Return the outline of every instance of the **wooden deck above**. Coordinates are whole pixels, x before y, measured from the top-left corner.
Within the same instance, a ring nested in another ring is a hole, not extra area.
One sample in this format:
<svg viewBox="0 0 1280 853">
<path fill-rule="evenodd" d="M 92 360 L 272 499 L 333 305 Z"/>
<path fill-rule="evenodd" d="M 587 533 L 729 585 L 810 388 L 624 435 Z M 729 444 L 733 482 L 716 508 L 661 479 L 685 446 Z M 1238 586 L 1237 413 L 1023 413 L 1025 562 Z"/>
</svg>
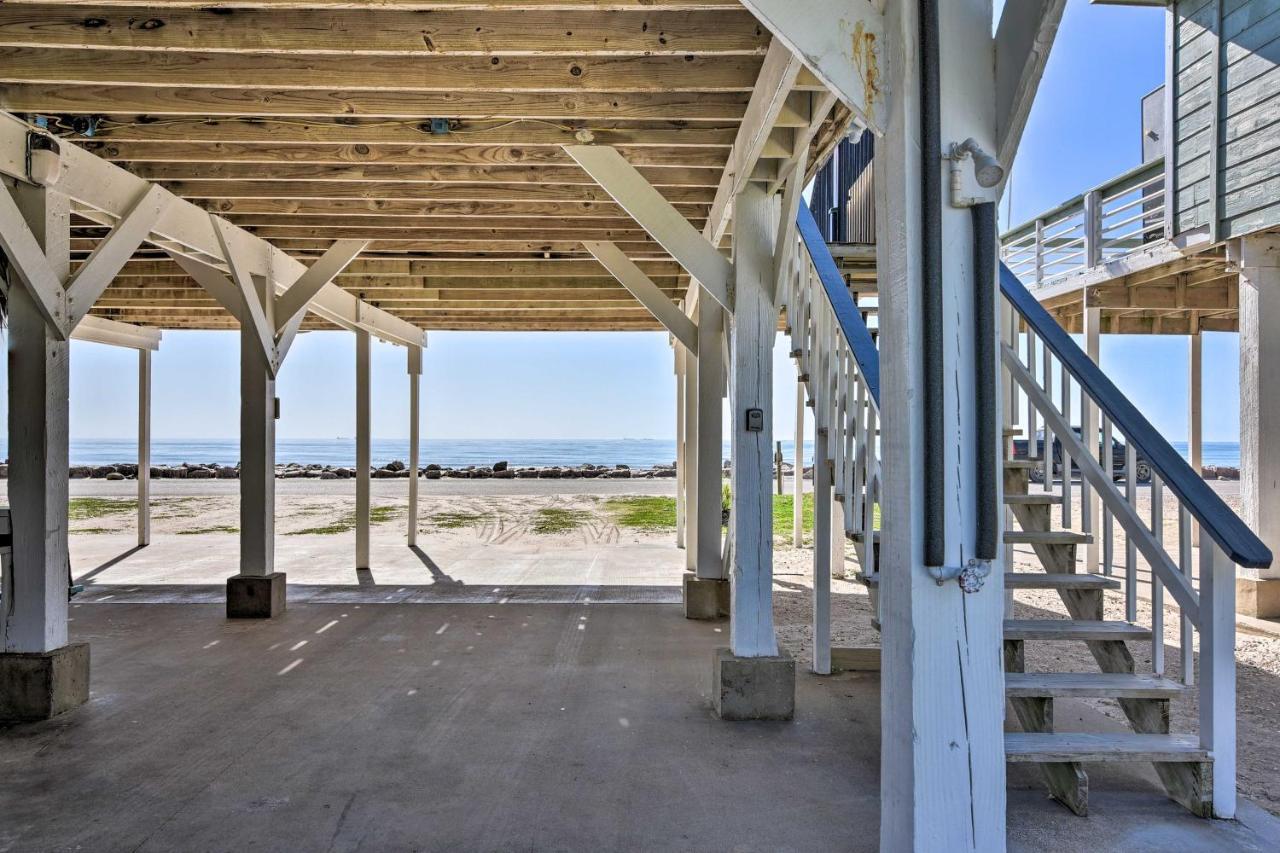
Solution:
<svg viewBox="0 0 1280 853">
<path fill-rule="evenodd" d="M 753 178 L 770 182 L 800 146 L 812 146 L 811 169 L 840 137 L 849 116 L 785 50 L 770 51 L 770 33 L 734 0 L 486 0 L 245 0 L 208 4 L 187 0 L 15 1 L 0 5 L 0 109 L 46 123 L 50 131 L 173 191 L 309 263 L 340 237 L 373 241 L 336 283 L 365 300 L 425 329 L 659 329 L 657 322 L 583 247 L 582 240 L 612 240 L 677 301 L 689 284 L 675 263 L 560 147 L 592 141 L 614 146 L 699 229 L 707 228 L 727 251 L 727 207 L 737 150 L 757 146 Z M 145 246 L 95 305 L 94 314 L 132 323 L 169 328 L 234 328 L 235 320 L 164 255 Z M 89 219 L 75 218 L 72 245 L 76 258 L 92 252 L 106 230 Z M 306 328 L 328 327 L 311 315 Z"/>
</svg>

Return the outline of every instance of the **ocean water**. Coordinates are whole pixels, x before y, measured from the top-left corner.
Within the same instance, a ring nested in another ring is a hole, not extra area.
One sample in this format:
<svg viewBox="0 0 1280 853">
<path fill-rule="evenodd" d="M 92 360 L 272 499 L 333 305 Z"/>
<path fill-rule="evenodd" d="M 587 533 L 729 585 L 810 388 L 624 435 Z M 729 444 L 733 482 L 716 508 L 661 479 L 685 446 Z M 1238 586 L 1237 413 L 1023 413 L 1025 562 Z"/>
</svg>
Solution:
<svg viewBox="0 0 1280 853">
<path fill-rule="evenodd" d="M 651 439 L 568 439 L 540 440 L 462 439 L 425 439 L 419 456 L 423 465 L 434 463 L 451 467 L 488 465 L 504 460 L 515 466 L 535 466 L 596 464 L 603 465 L 625 464 L 637 468 L 675 462 L 675 440 Z M 238 439 L 155 439 L 152 443 L 153 464 L 172 465 L 185 462 L 235 465 L 240 457 Z M 328 440 L 278 439 L 277 462 L 354 466 L 355 439 L 340 438 Z M 70 444 L 70 460 L 72 465 L 106 465 L 136 460 L 136 442 L 129 440 L 73 439 Z M 1240 456 L 1237 442 L 1204 442 L 1203 457 L 1204 465 L 1239 466 Z M 408 460 L 407 439 L 373 439 L 371 448 L 373 465 L 382 465 L 394 460 Z M 791 462 L 793 441 L 782 441 L 784 458 Z M 1186 443 L 1174 441 L 1173 447 L 1186 456 Z M 812 442 L 806 442 L 805 459 L 812 459 Z M 0 439 L 0 456 L 7 456 L 6 443 Z M 722 450 L 722 459 L 730 456 L 727 442 Z"/>
</svg>

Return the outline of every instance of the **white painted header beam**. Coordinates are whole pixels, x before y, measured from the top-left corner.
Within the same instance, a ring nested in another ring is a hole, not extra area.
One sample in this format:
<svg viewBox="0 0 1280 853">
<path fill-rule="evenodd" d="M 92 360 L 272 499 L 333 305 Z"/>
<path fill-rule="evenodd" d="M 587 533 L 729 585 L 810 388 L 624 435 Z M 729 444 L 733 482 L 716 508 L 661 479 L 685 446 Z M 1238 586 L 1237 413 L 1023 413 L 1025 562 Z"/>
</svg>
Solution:
<svg viewBox="0 0 1280 853">
<path fill-rule="evenodd" d="M 996 39 L 997 157 L 1008 175 L 1022 135 L 1066 5 L 1066 0 L 1020 0 L 1005 3 L 997 29 Z"/>
<path fill-rule="evenodd" d="M 90 315 L 83 318 L 70 335 L 73 340 L 82 340 L 138 350 L 155 351 L 159 349 L 162 337 L 161 330 L 124 323 L 100 317 Z"/>
<path fill-rule="evenodd" d="M 879 134 L 884 127 L 886 91 L 882 71 L 881 46 L 883 42 L 883 0 L 743 0 L 743 4 L 820 80 L 840 98 L 863 124 Z"/>
<path fill-rule="evenodd" d="M 62 174 L 52 189 L 78 203 L 77 213 L 110 226 L 126 216 L 151 183 L 60 138 Z M 402 345 L 423 345 L 425 334 L 423 330 L 371 305 L 366 304 L 332 283 L 321 289 L 307 307 L 318 315 L 345 328 L 361 328 L 386 341 Z M 222 264 L 223 253 L 209 212 L 176 197 L 151 232 L 161 246 L 207 263 Z M 307 268 L 288 254 L 238 227 L 228 235 L 228 249 L 246 260 L 245 272 L 272 280 L 278 294 L 303 275 Z M 33 128 L 11 114 L 0 112 L 0 173 L 26 181 L 26 136 Z"/>
</svg>

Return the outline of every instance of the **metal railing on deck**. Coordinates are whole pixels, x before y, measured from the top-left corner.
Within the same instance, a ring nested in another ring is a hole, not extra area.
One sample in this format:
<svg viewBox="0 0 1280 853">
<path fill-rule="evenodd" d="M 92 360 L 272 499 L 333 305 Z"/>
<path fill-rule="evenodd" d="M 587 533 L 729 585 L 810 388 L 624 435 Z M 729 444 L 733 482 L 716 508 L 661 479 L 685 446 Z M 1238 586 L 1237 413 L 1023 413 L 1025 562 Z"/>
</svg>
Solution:
<svg viewBox="0 0 1280 853">
<path fill-rule="evenodd" d="M 1166 196 L 1163 158 L 1159 158 L 1128 171 L 1101 185 L 1077 196 L 1001 235 L 1001 259 L 1018 278 L 1039 285 L 1066 275 L 1089 269 L 1130 254 L 1163 239 Z"/>
<path fill-rule="evenodd" d="M 1015 413 L 1026 403 L 1028 414 L 1027 457 L 1041 460 L 1045 489 L 1053 490 L 1055 469 L 1061 470 L 1063 524 L 1071 526 L 1071 487 L 1074 468 L 1080 474 L 1080 507 L 1083 532 L 1102 535 L 1101 573 L 1111 576 L 1117 568 L 1113 545 L 1116 524 L 1124 546 L 1123 573 L 1126 619 L 1137 623 L 1140 582 L 1149 587 L 1153 674 L 1165 677 L 1165 590 L 1179 610 L 1180 681 L 1193 685 L 1193 633 L 1200 635 L 1200 742 L 1214 757 L 1215 811 L 1230 814 L 1234 808 L 1221 807 L 1220 796 L 1234 798 L 1235 702 L 1234 667 L 1235 605 L 1235 566 L 1262 568 L 1271 564 L 1273 554 L 1203 479 L 1159 433 L 1049 314 L 1007 265 L 1001 265 L 1000 290 L 1009 309 L 1019 317 L 1027 335 L 1023 341 L 1015 323 L 1007 323 L 1001 359 L 1012 389 L 1008 398 Z M 1139 512 L 1138 490 L 1142 459 L 1150 470 L 1149 513 Z M 1176 504 L 1177 540 L 1165 542 L 1164 502 L 1167 496 Z M 1124 440 L 1123 470 L 1115 471 L 1115 438 Z M 1073 424 L 1070 408 L 1074 396 L 1084 409 L 1078 430 Z M 1192 555 L 1193 523 L 1200 529 L 1198 571 Z M 1139 554 L 1150 570 L 1146 578 L 1139 578 Z M 1043 436 L 1036 435 L 1036 415 L 1043 421 Z M 1101 503 L 1101 531 L 1097 530 L 1098 507 Z"/>
</svg>

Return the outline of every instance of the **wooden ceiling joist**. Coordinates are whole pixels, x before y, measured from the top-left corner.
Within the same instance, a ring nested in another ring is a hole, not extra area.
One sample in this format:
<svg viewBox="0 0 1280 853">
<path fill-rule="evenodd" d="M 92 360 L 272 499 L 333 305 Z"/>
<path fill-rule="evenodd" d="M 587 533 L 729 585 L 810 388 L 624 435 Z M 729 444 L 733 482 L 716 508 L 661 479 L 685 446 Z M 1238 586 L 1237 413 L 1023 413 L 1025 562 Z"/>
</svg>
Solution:
<svg viewBox="0 0 1280 853">
<path fill-rule="evenodd" d="M 156 184 L 305 264 L 322 257 L 337 240 L 359 241 L 365 249 L 330 285 L 338 292 L 421 328 L 656 330 L 651 312 L 687 300 L 689 277 L 651 235 L 564 150 L 564 146 L 611 146 L 715 255 L 730 252 L 729 199 L 748 180 L 772 190 L 839 139 L 848 118 L 824 87 L 736 0 L 238 0 L 90 0 L 6 0 L 0 4 L 0 109 L 41 120 L 53 134 Z M 171 328 L 233 328 L 237 320 L 163 252 L 184 247 L 164 240 L 137 250 L 92 310 L 101 317 Z M 585 244 L 611 243 L 649 283 L 642 305 L 588 251 Z M 92 208 L 76 210 L 72 236 L 74 267 L 100 243 L 110 222 Z M 302 329 L 333 328 L 342 318 L 309 316 Z"/>
</svg>

